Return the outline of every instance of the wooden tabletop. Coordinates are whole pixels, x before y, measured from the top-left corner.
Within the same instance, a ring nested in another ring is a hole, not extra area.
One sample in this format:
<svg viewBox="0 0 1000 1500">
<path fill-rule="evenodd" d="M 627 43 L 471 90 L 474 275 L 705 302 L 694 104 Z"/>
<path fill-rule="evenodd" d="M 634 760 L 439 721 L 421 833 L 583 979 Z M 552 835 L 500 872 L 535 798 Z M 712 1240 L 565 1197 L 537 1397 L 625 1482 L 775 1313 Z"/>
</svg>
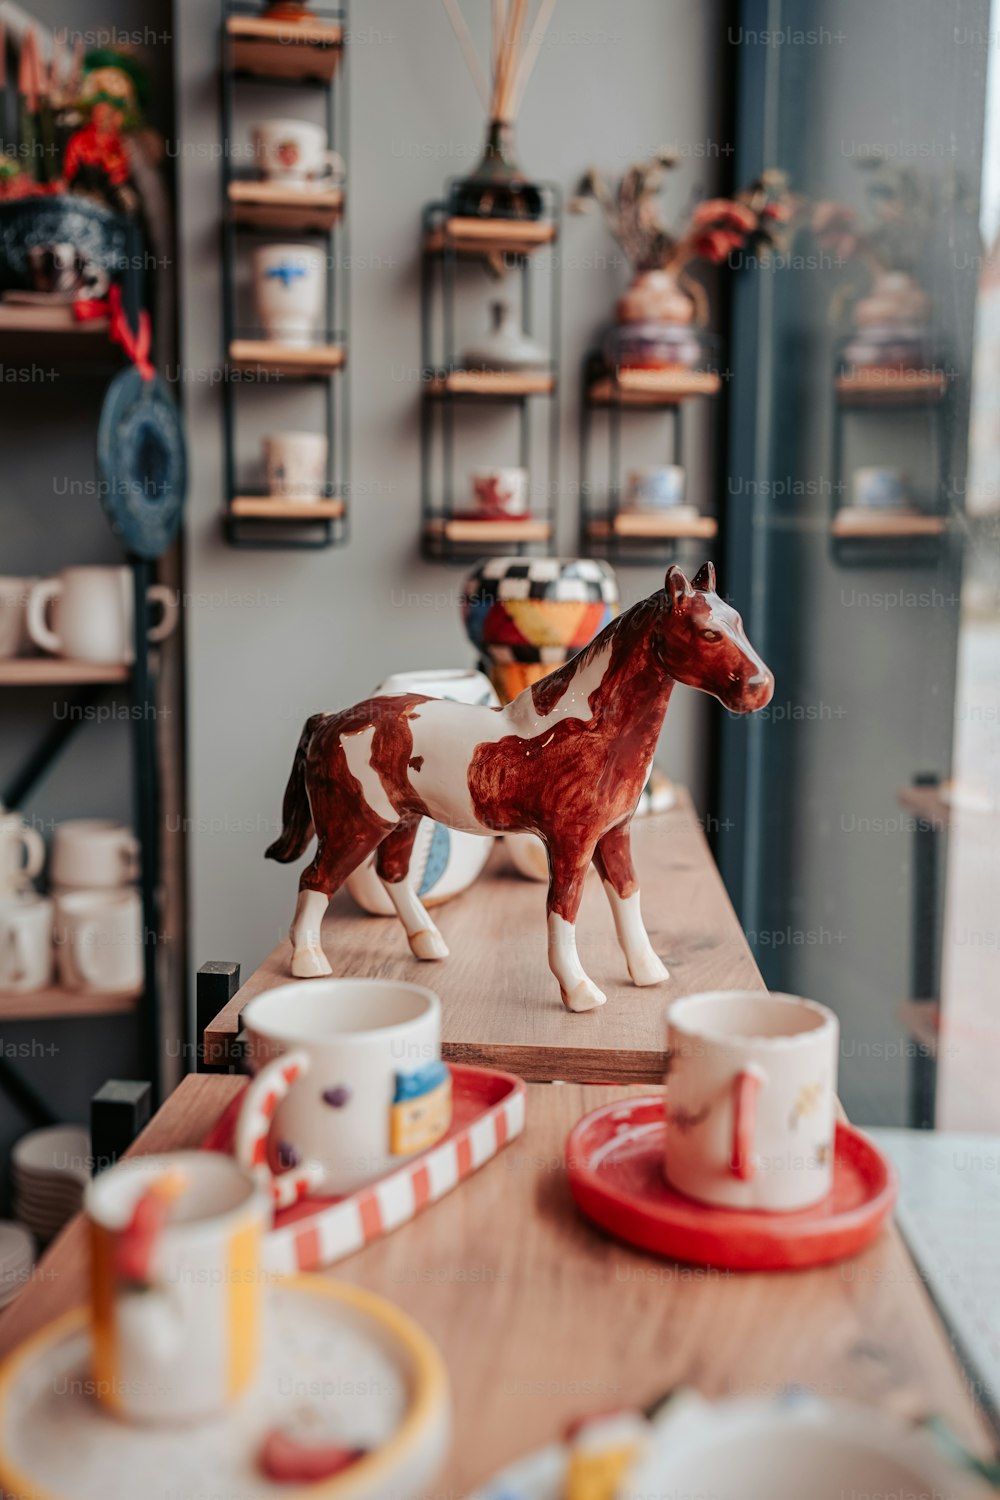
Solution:
<svg viewBox="0 0 1000 1500">
<path fill-rule="evenodd" d="M 664 1007 L 679 995 L 712 989 L 761 988 L 762 981 L 686 793 L 680 788 L 673 809 L 637 818 L 633 824 L 634 861 L 641 885 L 643 914 L 654 946 L 671 971 L 669 984 L 639 990 L 631 984 L 615 937 L 609 907 L 595 872 L 588 877 L 577 927 L 579 949 L 585 968 L 609 997 L 605 1007 L 578 1015 L 565 1011 L 546 959 L 545 886 L 518 876 L 499 842 L 487 870 L 469 891 L 433 912 L 452 953 L 445 962 L 430 964 L 412 959 L 398 920 L 363 915 L 343 891 L 334 899 L 323 927 L 323 945 L 336 974 L 406 979 L 431 986 L 443 1000 L 443 1053 L 448 1060 L 509 1070 L 528 1080 L 658 1084 L 664 1075 Z M 252 997 L 289 980 L 290 944 L 286 941 L 273 951 L 205 1031 L 206 1059 L 213 1064 L 233 1061 L 241 1009 Z M 274 896 L 294 908 L 294 883 L 287 879 Z"/>
<path fill-rule="evenodd" d="M 804 1384 L 824 1397 L 848 1399 L 910 1417 L 933 1411 L 942 1414 L 977 1451 L 988 1452 L 989 1438 L 917 1271 L 892 1227 L 860 1257 L 839 1266 L 777 1274 L 729 1274 L 657 1260 L 612 1241 L 580 1217 L 569 1195 L 563 1164 L 565 1136 L 581 1114 L 630 1092 L 619 1088 L 529 1085 L 525 1133 L 452 1194 L 394 1233 L 337 1265 L 330 1275 L 377 1291 L 410 1312 L 439 1344 L 449 1369 L 455 1405 L 455 1436 L 450 1458 L 432 1493 L 459 1500 L 500 1466 L 557 1437 L 568 1419 L 625 1403 L 645 1403 L 675 1385 L 689 1385 L 709 1396 L 769 1396 L 790 1383 Z M 0 1317 L 0 1355 L 85 1296 L 86 1252 L 83 1224 L 77 1219 L 61 1236 L 18 1301 Z M 242 1080 L 205 1076 L 186 1078 L 135 1145 L 140 1152 L 198 1146 Z"/>
</svg>

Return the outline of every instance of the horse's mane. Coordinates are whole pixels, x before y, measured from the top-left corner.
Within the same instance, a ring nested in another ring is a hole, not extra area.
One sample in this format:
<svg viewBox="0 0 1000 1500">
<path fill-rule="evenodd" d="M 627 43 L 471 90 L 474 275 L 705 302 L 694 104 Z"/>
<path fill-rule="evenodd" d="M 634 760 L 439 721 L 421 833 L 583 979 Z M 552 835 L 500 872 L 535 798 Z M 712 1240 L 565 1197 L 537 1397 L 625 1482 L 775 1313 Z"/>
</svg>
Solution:
<svg viewBox="0 0 1000 1500">
<path fill-rule="evenodd" d="M 641 600 L 609 622 L 592 641 L 566 663 L 533 685 L 530 689 L 536 711 L 544 718 L 557 705 L 576 676 L 587 667 L 592 660 L 610 645 L 613 649 L 618 636 L 644 633 L 649 615 L 658 614 L 667 602 L 666 590 L 662 589 Z"/>
</svg>

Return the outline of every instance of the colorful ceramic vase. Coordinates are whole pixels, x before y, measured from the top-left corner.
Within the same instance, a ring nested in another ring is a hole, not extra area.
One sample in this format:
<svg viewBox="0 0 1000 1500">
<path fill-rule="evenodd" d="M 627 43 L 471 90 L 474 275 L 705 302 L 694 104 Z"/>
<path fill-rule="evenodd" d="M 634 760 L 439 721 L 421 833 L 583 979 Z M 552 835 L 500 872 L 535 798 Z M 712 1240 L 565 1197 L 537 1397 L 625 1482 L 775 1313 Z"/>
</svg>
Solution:
<svg viewBox="0 0 1000 1500">
<path fill-rule="evenodd" d="M 265 853 L 282 864 L 300 859 L 316 835 L 316 854 L 300 875 L 298 900 L 290 931 L 292 976 L 303 980 L 333 973 L 321 943 L 321 925 L 331 897 L 363 861 L 376 852 L 376 867 L 406 932 L 412 955 L 425 960 L 446 958 L 448 946 L 407 878 L 418 825 L 425 816 L 465 833 L 535 833 L 549 853 L 548 958 L 566 1008 L 580 1012 L 604 1004 L 606 997 L 586 974 L 576 951 L 575 926 L 586 873 L 593 861 L 605 885 L 619 939 L 633 983 L 654 986 L 669 977 L 643 926 L 637 878 L 631 862 L 629 826 L 649 773 L 670 697 L 676 681 L 715 695 L 731 713 L 750 713 L 766 706 L 773 695 L 774 679 L 747 639 L 738 612 L 716 593 L 714 568 L 707 562 L 691 582 L 677 565 L 668 568 L 663 587 L 609 622 L 589 647 L 501 709 L 444 701 L 421 693 L 378 695 L 340 711 L 315 713 L 302 729 L 284 794 L 282 832 Z M 585 618 L 595 590 L 602 610 L 614 585 L 602 563 L 571 562 L 580 616 Z M 568 564 L 531 560 L 520 563 L 522 603 L 531 604 L 533 571 L 542 595 Z M 490 634 L 492 604 L 469 612 Z M 513 574 L 508 563 L 506 585 L 511 604 Z M 575 635 L 562 624 L 565 642 Z"/>
</svg>

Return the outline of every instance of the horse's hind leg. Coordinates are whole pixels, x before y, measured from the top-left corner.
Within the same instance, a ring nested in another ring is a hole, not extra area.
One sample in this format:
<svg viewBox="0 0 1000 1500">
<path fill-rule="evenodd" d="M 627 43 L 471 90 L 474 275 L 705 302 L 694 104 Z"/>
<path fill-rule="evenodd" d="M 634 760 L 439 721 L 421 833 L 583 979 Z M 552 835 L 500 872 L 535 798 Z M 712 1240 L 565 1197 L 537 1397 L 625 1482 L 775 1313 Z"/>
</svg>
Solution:
<svg viewBox="0 0 1000 1500">
<path fill-rule="evenodd" d="M 612 911 L 619 943 L 624 955 L 633 983 L 639 986 L 653 985 L 669 979 L 668 971 L 652 947 L 641 916 L 639 891 L 630 851 L 630 824 L 625 822 L 611 829 L 598 841 L 594 854 L 594 863 L 602 880 Z"/>
<path fill-rule="evenodd" d="M 314 859 L 301 874 L 295 913 L 289 933 L 293 948 L 290 973 L 297 978 L 323 977 L 332 974 L 332 968 L 321 946 L 321 924 L 330 900 L 342 883 L 377 847 L 387 835 L 389 825 L 382 819 L 373 814 L 353 829 L 354 837 L 346 843 L 333 844 L 328 838 L 320 838 Z"/>
<path fill-rule="evenodd" d="M 422 960 L 435 960 L 447 958 L 449 950 L 441 934 L 426 911 L 408 878 L 411 855 L 420 818 L 402 821 L 381 843 L 376 858 L 376 870 L 404 927 L 413 956 Z"/>
<path fill-rule="evenodd" d="M 548 847 L 550 871 L 548 906 L 548 952 L 549 966 L 559 983 L 564 1006 L 571 1011 L 586 1011 L 604 1004 L 607 998 L 585 972 L 579 959 L 576 946 L 575 926 L 585 878 L 592 855 L 592 849 L 569 851 L 549 842 Z"/>
</svg>

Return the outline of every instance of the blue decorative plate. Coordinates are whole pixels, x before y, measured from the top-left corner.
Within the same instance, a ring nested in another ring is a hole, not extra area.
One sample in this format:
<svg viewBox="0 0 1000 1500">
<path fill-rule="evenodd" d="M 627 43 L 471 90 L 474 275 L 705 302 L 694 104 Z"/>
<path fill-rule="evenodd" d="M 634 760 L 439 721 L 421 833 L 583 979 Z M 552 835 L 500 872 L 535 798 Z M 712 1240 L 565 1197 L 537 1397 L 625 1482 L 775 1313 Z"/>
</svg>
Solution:
<svg viewBox="0 0 1000 1500">
<path fill-rule="evenodd" d="M 187 484 L 187 466 L 184 436 L 179 411 L 167 384 L 157 375 L 146 381 L 132 365 L 115 376 L 106 394 L 99 423 L 97 453 L 102 503 L 113 530 L 129 552 L 152 561 L 166 551 L 180 524 Z"/>
</svg>

